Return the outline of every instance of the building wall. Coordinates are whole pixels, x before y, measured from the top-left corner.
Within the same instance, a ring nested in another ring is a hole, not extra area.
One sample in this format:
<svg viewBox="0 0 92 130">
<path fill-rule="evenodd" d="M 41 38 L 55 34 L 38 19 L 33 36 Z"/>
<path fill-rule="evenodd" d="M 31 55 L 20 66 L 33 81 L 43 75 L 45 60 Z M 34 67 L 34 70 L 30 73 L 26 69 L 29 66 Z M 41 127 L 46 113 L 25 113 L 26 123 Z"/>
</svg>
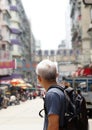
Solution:
<svg viewBox="0 0 92 130">
<path fill-rule="evenodd" d="M 65 22 L 66 32 L 66 37 L 65 35 L 66 41 L 66 50 L 67 48 L 70 49 L 72 48 L 71 41 L 71 24 L 70 13 L 70 9 L 69 0 L 68 0 L 67 5 L 66 11 L 65 14 L 65 20 L 66 24 Z"/>
<path fill-rule="evenodd" d="M 70 0 L 71 11 L 72 25 L 72 45 L 73 49 L 77 49 L 76 48 L 81 50 L 82 53 L 81 56 L 79 56 L 78 60 L 81 64 L 85 64 L 90 63 L 91 59 L 91 56 L 90 51 L 92 50 L 91 43 L 91 39 L 87 32 L 90 24 L 91 19 L 90 18 L 90 10 L 91 6 L 88 6 L 84 5 L 83 1 L 81 0 L 76 0 L 78 1 L 72 0 Z"/>
<path fill-rule="evenodd" d="M 88 35 L 88 31 L 87 33 L 90 23 L 91 19 L 90 21 L 90 7 L 88 6 L 84 6 L 86 5 L 82 4 L 82 22 L 81 20 L 82 28 L 82 33 L 83 31 L 82 36 L 82 42 L 83 54 L 85 58 L 83 60 L 84 64 L 86 64 L 90 62 L 91 62 L 91 56 L 90 58 L 91 54 L 90 56 L 90 51 L 92 48 L 90 44 L 90 36 Z"/>
<path fill-rule="evenodd" d="M 60 76 L 70 76 L 74 71 L 75 73 L 76 67 L 77 69 L 77 65 L 73 64 L 70 64 L 66 62 L 66 64 L 64 64 L 61 62 L 62 63 L 58 65 L 59 69 Z"/>
<path fill-rule="evenodd" d="M 31 61 L 31 45 L 32 47 L 31 40 L 31 31 L 29 21 L 25 13 L 21 0 L 0 0 L 0 38 L 2 34 L 3 39 L 0 39 L 0 71 L 0 76 L 12 75 L 17 74 L 24 75 L 24 79 L 26 77 L 32 78 L 30 76 L 32 70 Z M 8 55 L 5 59 L 6 54 Z M 10 69 L 9 67 L 10 64 Z M 9 64 L 8 62 L 9 60 Z M 10 62 L 11 60 L 11 64 Z M 3 68 L 3 72 L 2 70 Z M 34 42 L 33 43 L 34 45 Z"/>
<path fill-rule="evenodd" d="M 10 39 L 10 30 L 9 26 L 10 24 L 10 20 L 11 14 L 10 16 L 9 6 L 10 2 L 7 0 L 1 0 L 0 3 L 0 37 L 1 35 L 0 44 L 0 75 L 4 75 L 11 74 L 12 72 L 12 68 L 14 67 L 12 63 L 12 55 L 10 53 L 11 48 Z"/>
</svg>

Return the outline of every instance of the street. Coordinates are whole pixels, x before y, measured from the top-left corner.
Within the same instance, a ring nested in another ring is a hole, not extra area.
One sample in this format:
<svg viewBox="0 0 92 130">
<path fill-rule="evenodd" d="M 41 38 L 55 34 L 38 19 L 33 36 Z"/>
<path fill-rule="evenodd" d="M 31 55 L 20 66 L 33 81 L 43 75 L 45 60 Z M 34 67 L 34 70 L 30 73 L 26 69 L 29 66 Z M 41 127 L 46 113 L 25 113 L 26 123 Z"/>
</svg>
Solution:
<svg viewBox="0 0 92 130">
<path fill-rule="evenodd" d="M 43 103 L 42 99 L 38 98 L 37 99 L 29 100 L 25 102 L 23 102 L 19 105 L 10 106 L 6 109 L 4 109 L 0 110 L 0 129 L 3 130 L 8 130 L 6 129 L 11 130 L 42 130 L 43 124 L 43 118 L 39 117 L 39 111 L 43 108 L 42 101 Z"/>
<path fill-rule="evenodd" d="M 38 112 L 39 114 L 39 112 L 43 107 L 43 100 L 39 98 L 36 99 L 30 100 L 29 100 L 25 102 L 23 102 L 19 105 L 10 106 L 6 109 L 4 109 L 0 110 L 0 129 L 3 130 L 42 130 L 43 126 L 43 118 L 40 118 Z M 90 118 L 89 121 L 89 130 L 92 130 L 92 121 Z"/>
</svg>

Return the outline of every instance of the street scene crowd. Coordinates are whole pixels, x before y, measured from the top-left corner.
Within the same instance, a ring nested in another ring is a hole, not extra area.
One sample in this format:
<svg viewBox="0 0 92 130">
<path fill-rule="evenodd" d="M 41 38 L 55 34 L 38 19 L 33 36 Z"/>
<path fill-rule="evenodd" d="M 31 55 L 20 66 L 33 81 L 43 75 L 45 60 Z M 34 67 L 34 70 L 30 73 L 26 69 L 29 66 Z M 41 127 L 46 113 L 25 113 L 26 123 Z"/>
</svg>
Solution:
<svg viewBox="0 0 92 130">
<path fill-rule="evenodd" d="M 10 106 L 17 105 L 21 104 L 22 102 L 26 102 L 25 101 L 34 99 L 38 96 L 42 97 L 44 93 L 45 92 L 43 92 L 39 89 L 37 90 L 36 88 L 28 89 L 24 89 L 20 87 L 15 87 L 13 86 L 9 88 L 6 87 L 4 90 L 0 89 L 0 110 L 3 109 L 5 109 Z"/>
</svg>

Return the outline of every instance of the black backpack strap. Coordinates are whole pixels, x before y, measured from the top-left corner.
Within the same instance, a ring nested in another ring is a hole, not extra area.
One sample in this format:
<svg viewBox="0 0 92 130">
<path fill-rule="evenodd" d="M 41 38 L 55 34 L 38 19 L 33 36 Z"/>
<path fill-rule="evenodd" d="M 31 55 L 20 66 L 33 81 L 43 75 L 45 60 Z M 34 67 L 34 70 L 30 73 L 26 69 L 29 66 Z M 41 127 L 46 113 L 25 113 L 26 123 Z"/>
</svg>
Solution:
<svg viewBox="0 0 92 130">
<path fill-rule="evenodd" d="M 60 89 L 63 93 L 65 89 L 64 86 L 57 85 L 53 85 L 49 87 L 47 91 L 51 89 L 51 88 L 55 88 Z"/>
<path fill-rule="evenodd" d="M 51 85 L 53 86 L 49 87 L 47 91 L 51 89 L 52 88 L 56 88 L 62 91 L 64 94 L 66 98 L 70 103 L 71 105 L 72 103 L 68 93 L 71 91 L 72 93 L 73 89 L 74 88 L 69 87 L 71 88 L 65 88 L 64 86 L 56 85 Z"/>
<path fill-rule="evenodd" d="M 60 90 L 64 93 L 66 100 L 66 104 L 65 102 L 66 106 L 66 112 L 68 112 L 68 107 L 70 106 L 74 114 L 75 113 L 76 115 L 76 110 L 75 105 L 72 101 L 70 96 L 73 94 L 74 90 L 72 87 L 69 87 L 67 88 L 63 86 L 57 85 L 53 85 L 50 87 L 49 88 L 47 91 L 51 89 L 52 88 L 56 88 Z M 45 108 L 46 110 L 46 107 Z M 71 112 L 71 114 L 72 114 L 72 113 Z"/>
<path fill-rule="evenodd" d="M 52 89 L 52 88 L 56 88 L 60 90 L 64 93 L 64 87 L 58 85 L 53 85 L 49 87 L 47 91 L 49 91 L 50 89 Z M 46 110 L 45 101 L 44 101 L 44 110 L 46 115 L 47 115 L 47 110 Z M 42 111 L 40 113 L 42 112 Z M 45 99 L 44 100 L 45 100 Z"/>
</svg>

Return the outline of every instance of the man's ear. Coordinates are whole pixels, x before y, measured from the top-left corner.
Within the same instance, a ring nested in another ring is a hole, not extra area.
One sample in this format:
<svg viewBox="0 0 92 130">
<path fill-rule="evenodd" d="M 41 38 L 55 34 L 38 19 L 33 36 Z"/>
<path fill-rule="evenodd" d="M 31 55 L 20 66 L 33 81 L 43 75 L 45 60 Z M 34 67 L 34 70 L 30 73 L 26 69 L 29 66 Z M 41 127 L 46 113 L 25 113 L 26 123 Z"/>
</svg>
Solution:
<svg viewBox="0 0 92 130">
<path fill-rule="evenodd" d="M 59 75 L 59 73 L 57 73 L 56 76 L 57 78 Z"/>
<path fill-rule="evenodd" d="M 40 83 L 42 80 L 41 81 L 41 76 L 38 75 L 38 79 Z"/>
</svg>

